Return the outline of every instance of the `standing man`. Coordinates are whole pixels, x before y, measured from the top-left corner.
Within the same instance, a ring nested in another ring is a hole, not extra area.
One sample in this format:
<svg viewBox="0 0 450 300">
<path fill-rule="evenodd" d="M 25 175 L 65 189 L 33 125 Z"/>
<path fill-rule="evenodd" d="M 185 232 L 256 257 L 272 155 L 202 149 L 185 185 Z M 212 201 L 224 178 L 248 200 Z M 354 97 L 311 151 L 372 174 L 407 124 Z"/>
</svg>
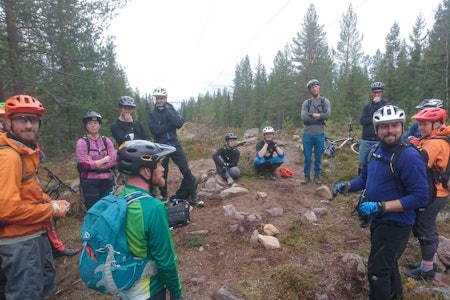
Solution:
<svg viewBox="0 0 450 300">
<path fill-rule="evenodd" d="M 225 145 L 215 151 L 212 157 L 215 163 L 216 169 L 218 174 L 227 182 L 229 186 L 236 187 L 235 179 L 240 176 L 240 170 L 238 164 L 240 157 L 240 152 L 236 146 L 237 136 L 233 133 L 229 133 L 225 135 Z"/>
<path fill-rule="evenodd" d="M 176 130 L 181 128 L 184 124 L 184 120 L 171 104 L 167 102 L 168 95 L 166 89 L 159 87 L 154 90 L 153 95 L 155 98 L 155 106 L 154 110 L 148 113 L 148 122 L 150 130 L 154 137 L 155 142 L 173 146 L 177 149 L 167 156 L 162 163 L 165 170 L 164 176 L 165 182 L 164 186 L 160 187 L 161 196 L 163 202 L 168 201 L 167 188 L 167 180 L 169 169 L 169 159 L 171 159 L 178 167 L 183 177 L 182 183 L 173 198 L 186 199 L 193 203 L 196 207 L 204 207 L 204 202 L 198 198 L 196 189 L 198 184 L 197 180 L 190 169 L 183 149 L 178 140 L 177 134 Z"/>
<path fill-rule="evenodd" d="M 302 138 L 304 157 L 304 178 L 301 182 L 301 184 L 306 184 L 310 182 L 311 161 L 313 151 L 315 155 L 314 162 L 314 183 L 318 185 L 322 183 L 320 178 L 321 168 L 321 160 L 324 149 L 325 137 L 325 121 L 328 120 L 331 114 L 331 110 L 330 101 L 326 98 L 320 96 L 320 84 L 318 80 L 313 79 L 308 82 L 306 87 L 313 97 L 304 101 L 301 110 L 301 118 L 304 124 L 304 133 Z"/>
<path fill-rule="evenodd" d="M 164 169 L 161 163 L 165 156 L 175 151 L 174 147 L 141 140 L 133 140 L 122 145 L 118 152 L 118 166 L 120 171 L 127 175 L 128 179 L 127 184 L 121 188 L 118 196 L 122 197 L 138 191 L 146 193 L 147 197 L 141 197 L 128 205 L 125 229 L 128 246 L 135 256 L 144 259 L 149 258 L 156 263 L 157 272 L 153 276 L 144 278 L 136 282 L 133 287 L 123 292 L 129 299 L 152 299 L 159 300 L 166 299 L 166 289 L 170 294 L 170 299 L 177 300 L 183 300 L 180 278 L 177 263 L 177 256 L 175 252 L 171 233 L 168 224 L 167 212 L 164 204 L 149 193 L 150 189 L 154 186 L 161 186 L 165 185 L 164 176 Z"/>
<path fill-rule="evenodd" d="M 0 133 L 0 163 L 1 167 L 0 178 L 0 207 L 0 250 L 1 272 L 6 278 L 6 282 L 1 282 L 0 290 L 3 292 L 0 298 L 11 299 L 43 299 L 49 296 L 54 292 L 56 279 L 55 268 L 51 246 L 47 237 L 46 227 L 50 225 L 51 216 L 64 217 L 70 208 L 69 202 L 62 200 L 52 200 L 50 196 L 43 192 L 37 179 L 36 174 L 40 161 L 39 155 L 40 149 L 37 141 L 44 111 L 44 107 L 36 98 L 26 95 L 17 95 L 8 99 L 5 104 L 5 109 L 7 133 Z"/>
<path fill-rule="evenodd" d="M 113 136 L 118 146 L 119 146 L 125 141 L 137 139 L 146 140 L 150 139 L 143 126 L 140 122 L 133 120 L 132 113 L 136 106 L 135 100 L 129 96 L 121 96 L 119 100 L 119 104 L 120 112 L 119 117 L 110 125 L 110 129 Z"/>
<path fill-rule="evenodd" d="M 368 201 L 362 203 L 359 208 L 361 214 L 365 216 L 370 215 L 372 221 L 370 226 L 371 238 L 371 247 L 368 262 L 368 278 L 370 287 L 369 300 L 402 299 L 403 294 L 401 278 L 398 265 L 398 260 L 405 250 L 416 215 L 415 210 L 426 205 L 428 201 L 428 189 L 426 167 L 420 153 L 411 147 L 406 147 L 398 156 L 396 163 L 396 168 L 399 174 L 398 178 L 394 177 L 390 168 L 390 159 L 397 149 L 404 130 L 405 114 L 403 110 L 395 106 L 387 105 L 377 110 L 373 116 L 373 126 L 379 140 L 379 145 L 375 150 L 372 157 L 364 162 L 362 170 L 358 177 L 350 181 L 337 184 L 333 190 L 333 197 L 340 193 L 344 194 L 365 189 L 365 195 Z"/>
<path fill-rule="evenodd" d="M 378 142 L 378 138 L 376 132 L 375 134 L 372 118 L 375 111 L 384 106 L 390 104 L 383 98 L 384 84 L 381 82 L 373 82 L 370 88 L 371 92 L 371 99 L 369 103 L 365 104 L 361 112 L 360 119 L 360 123 L 362 126 L 362 137 L 360 141 L 358 160 L 358 175 L 361 171 L 363 163 L 367 158 L 367 153 L 370 147 Z"/>
</svg>

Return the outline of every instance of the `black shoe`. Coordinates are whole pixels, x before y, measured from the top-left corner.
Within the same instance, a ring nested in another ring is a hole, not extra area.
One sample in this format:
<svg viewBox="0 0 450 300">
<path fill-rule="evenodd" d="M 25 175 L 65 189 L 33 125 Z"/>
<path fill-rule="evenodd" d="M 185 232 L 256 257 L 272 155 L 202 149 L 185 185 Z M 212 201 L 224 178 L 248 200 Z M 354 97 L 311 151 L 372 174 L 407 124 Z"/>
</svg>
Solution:
<svg viewBox="0 0 450 300">
<path fill-rule="evenodd" d="M 405 272 L 405 275 L 414 279 L 419 280 L 423 279 L 426 280 L 434 280 L 436 273 L 436 271 L 435 270 L 425 271 L 427 272 L 424 271 L 422 266 L 419 266 L 419 268 Z"/>
<path fill-rule="evenodd" d="M 260 171 L 262 172 L 258 172 L 258 175 L 260 179 L 265 179 L 265 177 L 264 172 Z"/>
<path fill-rule="evenodd" d="M 198 207 L 204 207 L 205 204 L 204 203 L 198 196 L 194 196 L 196 197 L 191 197 L 190 201 L 189 202 L 194 205 Z"/>
<path fill-rule="evenodd" d="M 306 177 L 305 175 L 305 177 L 300 183 L 304 185 L 309 183 L 310 179 L 310 177 Z"/>
<path fill-rule="evenodd" d="M 54 251 L 53 253 L 53 257 L 55 258 L 64 256 L 68 256 L 70 257 L 75 255 L 79 253 L 79 249 L 74 249 L 66 248 L 62 251 Z"/>
<path fill-rule="evenodd" d="M 273 181 L 276 181 L 277 178 L 275 174 L 274 175 L 275 171 L 274 171 L 269 174 L 269 178 Z"/>
<path fill-rule="evenodd" d="M 322 183 L 322 182 L 319 176 L 315 176 L 314 179 L 314 183 L 317 185 L 321 185 Z"/>
</svg>

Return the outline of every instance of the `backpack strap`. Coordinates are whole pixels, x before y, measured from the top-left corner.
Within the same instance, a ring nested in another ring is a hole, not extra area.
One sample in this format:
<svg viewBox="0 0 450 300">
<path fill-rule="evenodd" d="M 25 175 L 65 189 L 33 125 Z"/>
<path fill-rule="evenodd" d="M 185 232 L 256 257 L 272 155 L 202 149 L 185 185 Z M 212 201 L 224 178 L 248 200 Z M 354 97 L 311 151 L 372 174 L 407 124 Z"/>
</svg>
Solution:
<svg viewBox="0 0 450 300">
<path fill-rule="evenodd" d="M 25 182 L 30 180 L 35 177 L 35 173 L 32 174 L 28 176 L 26 176 L 26 166 L 23 158 L 21 154 L 14 148 L 8 145 L 2 145 L 1 144 L 0 149 L 10 149 L 17 153 L 19 156 L 21 160 L 22 166 L 22 182 Z"/>
</svg>

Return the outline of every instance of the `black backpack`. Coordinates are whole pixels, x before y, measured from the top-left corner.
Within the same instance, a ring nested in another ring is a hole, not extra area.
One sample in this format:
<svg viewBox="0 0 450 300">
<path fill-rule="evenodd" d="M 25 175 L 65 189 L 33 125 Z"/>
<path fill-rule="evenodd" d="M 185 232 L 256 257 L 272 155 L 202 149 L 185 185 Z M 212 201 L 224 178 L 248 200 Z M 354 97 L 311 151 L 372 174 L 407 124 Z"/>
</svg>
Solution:
<svg viewBox="0 0 450 300">
<path fill-rule="evenodd" d="M 399 172 L 397 166 L 397 160 L 399 156 L 406 148 L 411 147 L 415 149 L 419 153 L 422 158 L 426 168 L 427 178 L 428 183 L 429 187 L 429 191 L 428 202 L 426 206 L 430 204 L 436 197 L 436 175 L 434 170 L 428 167 L 428 155 L 425 149 L 408 143 L 401 143 L 396 146 L 389 160 L 382 157 L 376 156 L 375 152 L 379 146 L 378 142 L 369 152 L 367 159 L 367 165 L 372 158 L 382 161 L 389 164 L 392 175 L 397 185 L 401 197 L 406 194 L 405 188 L 401 181 Z"/>
</svg>

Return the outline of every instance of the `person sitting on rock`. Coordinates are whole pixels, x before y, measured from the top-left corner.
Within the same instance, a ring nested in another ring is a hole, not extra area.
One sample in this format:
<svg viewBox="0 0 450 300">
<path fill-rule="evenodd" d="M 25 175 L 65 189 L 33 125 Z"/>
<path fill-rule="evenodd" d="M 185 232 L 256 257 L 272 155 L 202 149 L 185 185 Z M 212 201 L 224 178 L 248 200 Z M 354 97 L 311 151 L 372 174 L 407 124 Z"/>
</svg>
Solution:
<svg viewBox="0 0 450 300">
<path fill-rule="evenodd" d="M 274 128 L 269 126 L 262 129 L 263 136 L 263 140 L 259 141 L 256 145 L 256 156 L 253 161 L 253 165 L 258 174 L 261 179 L 265 179 L 265 171 L 269 171 L 269 176 L 271 180 L 276 180 L 276 174 L 275 170 L 284 162 L 285 153 L 278 144 L 273 140 L 274 132 Z"/>
<path fill-rule="evenodd" d="M 240 157 L 240 153 L 236 145 L 237 136 L 233 133 L 229 133 L 225 135 L 225 142 L 224 146 L 216 150 L 212 157 L 215 163 L 216 169 L 218 174 L 226 181 L 228 185 L 233 187 L 237 186 L 235 180 L 240 174 L 240 170 L 238 166 L 239 159 Z"/>
</svg>

